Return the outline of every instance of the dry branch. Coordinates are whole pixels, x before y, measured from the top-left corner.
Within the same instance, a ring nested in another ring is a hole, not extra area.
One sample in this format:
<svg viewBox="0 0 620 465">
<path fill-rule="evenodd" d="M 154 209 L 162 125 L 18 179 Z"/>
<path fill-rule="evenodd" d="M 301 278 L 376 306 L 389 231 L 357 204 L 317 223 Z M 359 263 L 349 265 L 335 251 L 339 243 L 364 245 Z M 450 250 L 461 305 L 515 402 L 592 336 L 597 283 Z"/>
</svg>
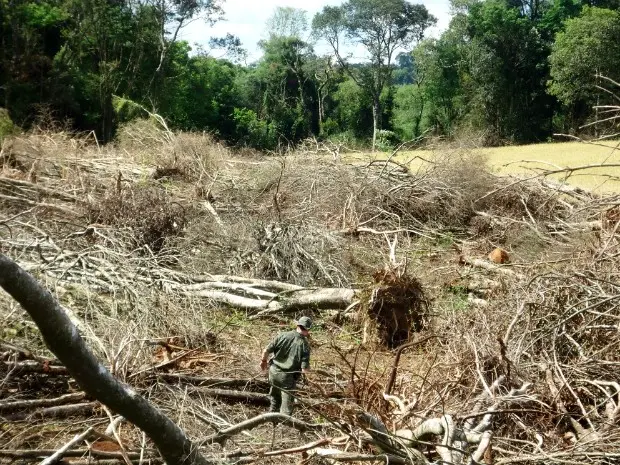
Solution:
<svg viewBox="0 0 620 465">
<path fill-rule="evenodd" d="M 84 440 L 88 436 L 93 432 L 93 428 L 91 427 L 80 434 L 76 435 L 68 442 L 47 458 L 40 462 L 40 465 L 53 465 L 59 460 L 72 448 Z"/>
<path fill-rule="evenodd" d="M 238 402 L 244 402 L 259 405 L 269 405 L 270 399 L 269 395 L 253 392 L 249 392 L 228 390 L 207 388 L 197 388 L 197 391 L 206 396 L 217 398 L 224 400 L 230 400 Z"/>
<path fill-rule="evenodd" d="M 39 356 L 28 350 L 6 342 L 0 342 L 0 349 L 19 354 L 19 358 L 23 358 L 37 361 L 43 364 L 48 364 L 58 365 L 60 362 L 57 360 L 53 360 L 43 357 Z"/>
<path fill-rule="evenodd" d="M 84 399 L 86 393 L 82 392 L 72 393 L 63 395 L 56 398 L 42 399 L 35 399 L 6 402 L 0 402 L 0 412 L 9 412 L 22 409 L 28 409 L 42 407 L 51 407 L 79 401 Z"/>
<path fill-rule="evenodd" d="M 229 437 L 254 428 L 262 424 L 267 423 L 279 424 L 281 423 L 303 432 L 321 427 L 321 425 L 310 424 L 298 419 L 285 414 L 277 413 L 266 413 L 249 419 L 225 429 L 204 439 L 205 443 L 211 443 L 213 442 L 220 443 L 224 441 Z"/>
<path fill-rule="evenodd" d="M 269 389 L 270 385 L 267 381 L 253 378 L 220 378 L 195 376 L 179 373 L 159 373 L 153 376 L 170 382 L 178 381 L 177 382 L 182 383 L 191 384 L 203 387 L 215 387 L 238 388 L 247 388 L 251 387 L 261 389 Z M 0 410 L 2 408 L 0 403 Z"/>
<path fill-rule="evenodd" d="M 390 454 L 377 454 L 379 455 L 343 452 L 337 449 L 316 449 L 308 455 L 343 462 L 375 462 L 399 465 L 409 465 L 413 464 L 410 460 Z"/>
<path fill-rule="evenodd" d="M 484 260 L 469 257 L 461 256 L 460 261 L 471 266 L 481 268 L 491 272 L 498 273 L 519 278 L 523 278 L 523 275 L 505 266 L 497 265 Z"/>
<path fill-rule="evenodd" d="M 88 402 L 72 405 L 62 405 L 38 409 L 33 412 L 23 412 L 5 416 L 6 420 L 13 421 L 31 421 L 38 418 L 44 419 L 48 418 L 69 417 L 75 415 L 91 415 L 95 408 L 100 404 L 97 402 Z"/>
<path fill-rule="evenodd" d="M 5 457 L 19 459 L 37 459 L 43 457 L 52 455 L 57 451 L 53 449 L 18 449 L 14 450 L 0 450 L 0 457 Z M 109 458 L 116 458 L 122 461 L 122 454 L 119 452 L 103 451 L 92 448 L 88 449 L 67 450 L 62 454 L 66 457 L 81 457 L 90 455 L 94 457 Z M 127 452 L 128 456 L 132 459 L 138 459 L 140 455 L 139 452 Z"/>
<path fill-rule="evenodd" d="M 313 442 L 300 446 L 292 448 L 280 450 L 270 451 L 260 454 L 261 456 L 268 457 L 276 456 L 281 455 L 294 454 L 304 452 L 321 446 L 329 443 L 329 439 L 324 438 Z"/>
<path fill-rule="evenodd" d="M 67 368 L 63 366 L 53 365 L 49 365 L 48 363 L 31 360 L 24 360 L 26 361 L 12 362 L 0 362 L 0 365 L 4 365 L 4 370 L 12 371 L 14 374 L 29 373 L 44 373 L 52 375 L 64 375 L 68 374 Z"/>
</svg>

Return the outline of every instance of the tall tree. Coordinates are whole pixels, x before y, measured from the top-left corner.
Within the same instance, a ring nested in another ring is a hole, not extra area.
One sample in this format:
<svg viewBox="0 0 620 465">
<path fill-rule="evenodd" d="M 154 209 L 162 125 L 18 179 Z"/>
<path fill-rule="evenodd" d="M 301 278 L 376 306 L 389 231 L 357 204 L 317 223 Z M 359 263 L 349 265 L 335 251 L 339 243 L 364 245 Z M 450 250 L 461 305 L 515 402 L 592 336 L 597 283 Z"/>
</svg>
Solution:
<svg viewBox="0 0 620 465">
<path fill-rule="evenodd" d="M 583 123 L 601 95 L 601 91 L 597 87 L 597 74 L 616 80 L 620 79 L 620 12 L 612 10 L 585 6 L 579 17 L 568 20 L 564 31 L 558 34 L 550 56 L 551 70 L 550 92 L 569 108 L 573 129 Z"/>
<path fill-rule="evenodd" d="M 273 121 L 280 131 L 281 135 L 290 141 L 295 141 L 307 136 L 318 129 L 315 107 L 312 103 L 316 94 L 313 77 L 308 68 L 307 64 L 312 55 L 312 50 L 306 42 L 294 37 L 274 37 L 268 41 L 260 42 L 264 51 L 264 55 L 255 72 L 255 77 L 260 86 L 260 91 L 257 95 L 261 96 L 260 108 L 258 114 L 262 119 Z"/>
<path fill-rule="evenodd" d="M 166 64 L 166 60 L 171 46 L 175 43 L 182 28 L 198 17 L 201 17 L 210 24 L 216 22 L 221 13 L 220 0 L 144 0 L 145 4 L 150 5 L 156 11 L 159 31 L 159 62 L 154 75 L 154 79 L 158 76 L 162 75 Z"/>
<path fill-rule="evenodd" d="M 111 98 L 114 94 L 125 93 L 127 78 L 126 70 L 137 56 L 138 41 L 136 39 L 137 24 L 132 9 L 123 2 L 92 0 L 67 0 L 66 6 L 72 18 L 72 25 L 64 31 L 65 44 L 55 57 L 55 74 L 67 89 L 74 89 L 78 115 L 83 125 L 96 127 L 97 136 L 107 142 L 112 138 L 114 127 L 114 111 Z"/>
<path fill-rule="evenodd" d="M 31 121 L 35 105 L 48 103 L 53 96 L 50 91 L 52 80 L 53 57 L 62 46 L 62 30 L 69 16 L 61 0 L 0 0 L 0 105 L 10 110 L 12 116 L 20 125 Z"/>
<path fill-rule="evenodd" d="M 338 62 L 356 83 L 370 95 L 372 100 L 373 129 L 372 146 L 374 151 L 376 144 L 377 131 L 381 128 L 381 95 L 384 87 L 392 83 L 393 61 L 396 51 L 411 49 L 412 44 L 421 40 L 427 28 L 436 23 L 436 18 L 431 15 L 424 5 L 410 3 L 405 0 L 349 0 L 339 7 L 327 6 L 313 18 L 313 29 L 316 35 L 326 40 L 331 47 Z M 353 68 L 343 54 L 342 43 L 344 38 L 362 46 L 369 55 L 369 66 Z"/>
<path fill-rule="evenodd" d="M 548 44 L 544 41 L 535 23 L 518 8 L 502 0 L 488 0 L 471 6 L 466 21 L 465 33 L 462 40 L 467 44 L 468 72 L 470 84 L 467 90 L 470 96 L 471 107 L 469 112 L 470 120 L 474 126 L 482 126 L 490 137 L 489 141 L 498 143 L 507 140 L 518 142 L 530 142 L 543 139 L 551 132 L 553 101 L 546 92 L 545 83 L 548 77 L 547 57 L 549 52 Z"/>
<path fill-rule="evenodd" d="M 278 37 L 291 37 L 303 40 L 305 35 L 308 30 L 308 26 L 307 11 L 297 8 L 280 6 L 275 9 L 272 15 L 267 21 L 266 25 L 269 38 Z"/>
</svg>

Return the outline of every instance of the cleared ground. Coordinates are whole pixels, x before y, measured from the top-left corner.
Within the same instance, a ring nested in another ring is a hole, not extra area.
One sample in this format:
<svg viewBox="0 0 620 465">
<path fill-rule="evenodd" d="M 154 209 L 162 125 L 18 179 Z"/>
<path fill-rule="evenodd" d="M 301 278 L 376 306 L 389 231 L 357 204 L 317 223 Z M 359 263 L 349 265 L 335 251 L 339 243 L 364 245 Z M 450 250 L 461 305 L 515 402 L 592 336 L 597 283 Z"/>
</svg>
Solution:
<svg viewBox="0 0 620 465">
<path fill-rule="evenodd" d="M 516 146 L 484 148 L 456 148 L 452 147 L 402 152 L 396 155 L 392 160 L 409 165 L 414 170 L 441 152 L 452 152 L 472 151 L 487 155 L 489 164 L 494 173 L 503 174 L 536 175 L 544 172 L 564 170 L 568 168 L 577 169 L 571 172 L 565 171 L 549 175 L 556 180 L 565 180 L 569 184 L 600 192 L 620 192 L 620 141 L 595 143 L 569 142 L 536 144 Z M 373 154 L 356 154 L 354 158 L 365 159 L 389 158 L 389 153 L 382 152 Z"/>
</svg>

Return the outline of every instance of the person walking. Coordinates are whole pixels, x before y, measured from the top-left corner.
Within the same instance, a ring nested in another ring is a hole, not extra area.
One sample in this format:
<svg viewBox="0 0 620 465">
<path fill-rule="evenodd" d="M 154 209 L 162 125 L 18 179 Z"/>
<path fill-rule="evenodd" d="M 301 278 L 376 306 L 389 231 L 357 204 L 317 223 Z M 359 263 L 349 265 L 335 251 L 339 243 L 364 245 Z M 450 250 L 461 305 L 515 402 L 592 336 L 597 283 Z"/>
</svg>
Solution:
<svg viewBox="0 0 620 465">
<path fill-rule="evenodd" d="M 270 391 L 270 412 L 277 412 L 292 415 L 294 399 L 292 394 L 301 376 L 310 370 L 310 347 L 308 339 L 310 329 L 313 321 L 307 316 L 303 316 L 296 321 L 297 328 L 293 330 L 279 333 L 268 345 L 263 352 L 260 367 L 263 372 L 269 369 L 268 378 L 271 386 Z M 272 358 L 268 361 L 269 354 L 273 354 Z"/>
</svg>

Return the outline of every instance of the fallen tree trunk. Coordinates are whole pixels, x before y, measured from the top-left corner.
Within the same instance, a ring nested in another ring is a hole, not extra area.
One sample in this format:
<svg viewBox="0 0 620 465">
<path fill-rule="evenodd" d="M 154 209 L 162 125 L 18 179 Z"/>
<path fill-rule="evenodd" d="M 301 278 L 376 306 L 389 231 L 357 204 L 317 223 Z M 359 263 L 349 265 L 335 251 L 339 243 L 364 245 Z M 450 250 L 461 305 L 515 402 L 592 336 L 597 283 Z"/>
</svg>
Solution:
<svg viewBox="0 0 620 465">
<path fill-rule="evenodd" d="M 523 278 L 523 275 L 505 266 L 499 265 L 494 264 L 482 259 L 478 259 L 470 257 L 461 256 L 459 259 L 462 264 L 466 264 L 474 267 L 481 268 L 492 272 L 506 275 L 515 277 L 520 279 Z"/>
<path fill-rule="evenodd" d="M 151 438 L 167 463 L 206 465 L 211 463 L 199 453 L 197 448 L 181 429 L 158 409 L 128 386 L 122 384 L 103 366 L 87 346 L 77 329 L 52 295 L 33 278 L 5 255 L 0 253 L 0 286 L 12 296 L 26 310 L 40 330 L 44 341 L 47 346 L 67 368 L 71 374 L 84 391 L 133 423 Z"/>
<path fill-rule="evenodd" d="M 355 302 L 356 291 L 348 288 L 332 288 L 302 289 L 282 292 L 278 294 L 266 295 L 261 299 L 257 288 L 251 294 L 247 287 L 239 286 L 234 288 L 226 283 L 211 283 L 203 285 L 174 286 L 177 290 L 187 295 L 197 296 L 209 299 L 215 302 L 246 311 L 258 311 L 249 318 L 254 319 L 280 312 L 294 312 L 298 310 L 310 308 L 321 309 L 345 309 Z M 236 294 L 232 292 L 237 291 L 245 295 Z M 213 289 L 217 286 L 221 289 Z"/>
</svg>

